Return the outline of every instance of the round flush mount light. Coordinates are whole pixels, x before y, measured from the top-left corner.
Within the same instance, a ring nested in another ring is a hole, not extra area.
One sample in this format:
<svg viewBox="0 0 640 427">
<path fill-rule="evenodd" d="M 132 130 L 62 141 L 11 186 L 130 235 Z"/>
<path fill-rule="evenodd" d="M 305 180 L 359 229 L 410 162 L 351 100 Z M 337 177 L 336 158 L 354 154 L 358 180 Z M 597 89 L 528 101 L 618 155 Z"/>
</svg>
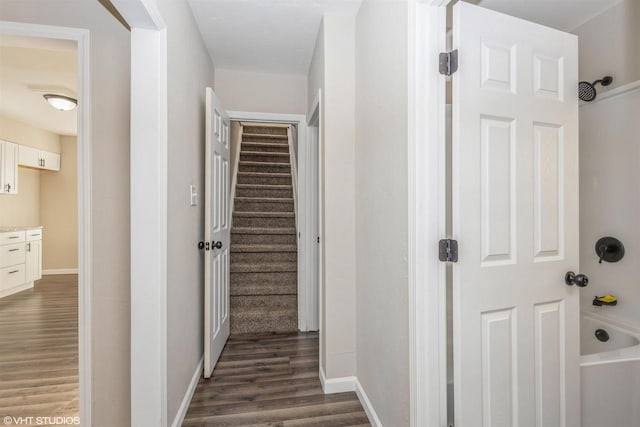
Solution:
<svg viewBox="0 0 640 427">
<path fill-rule="evenodd" d="M 62 95 L 52 94 L 44 94 L 43 96 L 50 105 L 54 108 L 61 111 L 69 111 L 74 109 L 77 105 L 77 100 L 73 98 Z"/>
</svg>

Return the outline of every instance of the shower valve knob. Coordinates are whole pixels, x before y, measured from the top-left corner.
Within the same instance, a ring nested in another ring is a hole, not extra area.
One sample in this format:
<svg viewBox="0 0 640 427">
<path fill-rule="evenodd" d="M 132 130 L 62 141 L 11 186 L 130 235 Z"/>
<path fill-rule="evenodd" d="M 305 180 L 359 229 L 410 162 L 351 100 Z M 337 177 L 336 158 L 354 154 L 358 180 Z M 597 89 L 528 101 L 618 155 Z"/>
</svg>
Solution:
<svg viewBox="0 0 640 427">
<path fill-rule="evenodd" d="M 588 277 L 586 275 L 582 274 L 575 274 L 574 272 L 570 271 L 566 273 L 565 278 L 565 283 L 570 286 L 575 285 L 579 287 L 585 287 L 588 285 L 589 281 Z"/>
</svg>

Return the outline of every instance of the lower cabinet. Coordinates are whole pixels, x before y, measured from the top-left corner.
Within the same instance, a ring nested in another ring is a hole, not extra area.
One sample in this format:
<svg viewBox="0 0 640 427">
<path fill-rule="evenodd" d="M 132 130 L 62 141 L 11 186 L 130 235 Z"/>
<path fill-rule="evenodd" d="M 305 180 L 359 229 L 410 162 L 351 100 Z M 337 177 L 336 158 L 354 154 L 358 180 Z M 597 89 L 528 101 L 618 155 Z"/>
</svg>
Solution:
<svg viewBox="0 0 640 427">
<path fill-rule="evenodd" d="M 40 280 L 42 277 L 42 240 L 35 240 L 26 242 L 25 261 L 25 268 L 26 282 L 32 282 L 36 280 Z"/>
<path fill-rule="evenodd" d="M 27 229 L 13 230 L 4 232 L 0 232 L 0 298 L 31 288 L 34 284 L 34 281 L 42 278 L 42 228 L 28 228 Z"/>
</svg>

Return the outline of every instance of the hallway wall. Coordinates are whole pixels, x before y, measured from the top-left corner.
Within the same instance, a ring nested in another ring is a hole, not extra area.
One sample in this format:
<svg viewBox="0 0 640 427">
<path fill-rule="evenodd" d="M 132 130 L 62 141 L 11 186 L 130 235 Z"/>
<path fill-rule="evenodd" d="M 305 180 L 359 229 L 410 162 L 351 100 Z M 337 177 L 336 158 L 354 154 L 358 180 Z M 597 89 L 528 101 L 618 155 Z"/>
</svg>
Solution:
<svg viewBox="0 0 640 427">
<path fill-rule="evenodd" d="M 201 38 L 190 8 L 186 1 L 160 0 L 158 6 L 167 26 L 168 137 L 167 266 L 167 421 L 172 424 L 203 353 L 204 319 L 204 258 L 196 243 L 204 237 L 204 194 L 205 122 L 205 88 L 214 86 L 214 66 Z M 194 184 L 199 195 L 197 206 L 190 206 L 189 187 Z"/>
<path fill-rule="evenodd" d="M 307 114 L 307 75 L 294 75 L 253 72 L 241 70 L 216 68 L 215 91 L 222 102 L 225 109 L 235 111 L 241 111 L 296 114 Z"/>
<path fill-rule="evenodd" d="M 324 206 L 322 222 L 321 249 L 323 258 L 320 308 L 321 326 L 321 367 L 328 379 L 355 375 L 356 354 L 355 275 L 355 189 L 354 160 L 355 54 L 355 21 L 353 16 L 325 15 L 309 72 L 309 98 L 313 101 L 319 87 L 323 92 L 323 110 L 321 114 L 321 163 L 324 167 L 324 173 L 321 178 L 320 191 Z"/>
<path fill-rule="evenodd" d="M 129 196 L 130 38 L 129 32 L 119 23 L 96 1 L 58 0 L 54 2 L 44 2 L 40 0 L 0 0 L 0 20 L 5 20 L 38 24 L 85 28 L 91 30 L 92 154 L 92 255 L 93 281 L 91 285 L 94 303 L 92 307 L 93 337 L 93 427 L 129 426 L 130 420 L 130 291 Z"/>
<path fill-rule="evenodd" d="M 357 342 L 356 374 L 384 426 L 409 426 L 409 317 L 408 272 L 408 99 L 408 2 L 391 2 L 380 0 L 364 0 L 356 19 L 356 105 L 355 182 L 357 293 L 356 319 Z"/>
</svg>

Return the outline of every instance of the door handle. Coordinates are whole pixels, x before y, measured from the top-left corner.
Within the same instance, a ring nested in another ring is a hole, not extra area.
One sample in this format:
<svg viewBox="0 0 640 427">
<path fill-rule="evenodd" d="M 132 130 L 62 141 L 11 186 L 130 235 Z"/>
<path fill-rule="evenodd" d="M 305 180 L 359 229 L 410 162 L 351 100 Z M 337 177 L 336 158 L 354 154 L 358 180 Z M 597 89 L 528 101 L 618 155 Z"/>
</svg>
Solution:
<svg viewBox="0 0 640 427">
<path fill-rule="evenodd" d="M 221 249 L 223 246 L 223 245 L 222 241 L 213 241 L 211 242 L 212 248 L 213 250 L 213 248 L 217 249 Z"/>
<path fill-rule="evenodd" d="M 575 274 L 574 272 L 570 271 L 566 273 L 565 278 L 565 283 L 570 286 L 575 285 L 579 287 L 585 287 L 588 285 L 589 281 L 588 277 L 586 275 L 582 274 Z"/>
</svg>

